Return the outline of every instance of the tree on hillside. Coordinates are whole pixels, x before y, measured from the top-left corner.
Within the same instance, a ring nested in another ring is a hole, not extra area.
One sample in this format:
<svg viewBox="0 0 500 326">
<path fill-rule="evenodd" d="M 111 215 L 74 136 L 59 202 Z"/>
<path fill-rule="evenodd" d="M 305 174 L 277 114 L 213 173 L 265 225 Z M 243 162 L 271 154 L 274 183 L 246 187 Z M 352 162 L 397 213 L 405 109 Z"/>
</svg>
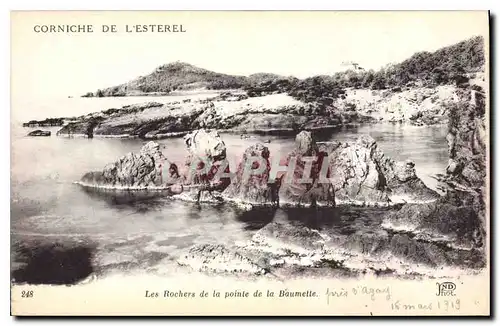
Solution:
<svg viewBox="0 0 500 326">
<path fill-rule="evenodd" d="M 370 88 L 376 90 L 381 90 L 386 88 L 386 80 L 385 75 L 383 71 L 380 71 L 376 73 L 375 74 Z"/>
<path fill-rule="evenodd" d="M 369 70 L 364 76 L 361 86 L 363 88 L 370 88 L 374 78 L 374 72 L 373 70 Z"/>
</svg>

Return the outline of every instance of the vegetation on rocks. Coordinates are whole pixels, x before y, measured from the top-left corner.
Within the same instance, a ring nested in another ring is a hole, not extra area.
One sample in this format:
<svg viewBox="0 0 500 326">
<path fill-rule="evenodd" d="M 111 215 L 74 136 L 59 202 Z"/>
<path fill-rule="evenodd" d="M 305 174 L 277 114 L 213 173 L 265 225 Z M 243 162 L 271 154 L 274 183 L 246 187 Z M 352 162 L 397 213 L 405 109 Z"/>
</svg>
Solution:
<svg viewBox="0 0 500 326">
<path fill-rule="evenodd" d="M 175 62 L 158 67 L 151 73 L 123 84 L 87 93 L 83 97 L 93 97 L 143 95 L 164 95 L 179 90 L 186 90 L 203 88 L 215 90 L 226 89 L 244 89 L 250 97 L 278 93 L 286 93 L 301 101 L 308 102 L 315 101 L 329 106 L 336 98 L 343 96 L 345 88 L 378 90 L 389 89 L 395 92 L 414 87 L 435 87 L 439 85 L 454 85 L 463 86 L 477 73 L 482 71 L 485 62 L 484 51 L 484 40 L 480 35 L 448 47 L 444 47 L 434 52 L 418 52 L 403 62 L 396 64 L 390 64 L 377 71 L 360 69 L 349 70 L 329 75 L 314 76 L 302 80 L 291 76 L 286 77 L 270 73 L 258 73 L 248 76 L 239 76 L 217 73 L 182 62 Z"/>
</svg>

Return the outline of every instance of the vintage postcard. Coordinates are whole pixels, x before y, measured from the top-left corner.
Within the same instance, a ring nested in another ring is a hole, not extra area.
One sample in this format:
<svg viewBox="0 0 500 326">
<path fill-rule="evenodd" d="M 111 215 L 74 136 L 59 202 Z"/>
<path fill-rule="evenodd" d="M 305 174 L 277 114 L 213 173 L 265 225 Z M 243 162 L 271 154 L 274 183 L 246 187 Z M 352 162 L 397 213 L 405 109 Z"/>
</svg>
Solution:
<svg viewBox="0 0 500 326">
<path fill-rule="evenodd" d="M 185 316 L 223 315 L 310 316 L 490 315 L 489 13 L 485 11 L 364 11 L 12 11 L 11 16 L 11 314 L 17 316 L 48 315 Z"/>
</svg>

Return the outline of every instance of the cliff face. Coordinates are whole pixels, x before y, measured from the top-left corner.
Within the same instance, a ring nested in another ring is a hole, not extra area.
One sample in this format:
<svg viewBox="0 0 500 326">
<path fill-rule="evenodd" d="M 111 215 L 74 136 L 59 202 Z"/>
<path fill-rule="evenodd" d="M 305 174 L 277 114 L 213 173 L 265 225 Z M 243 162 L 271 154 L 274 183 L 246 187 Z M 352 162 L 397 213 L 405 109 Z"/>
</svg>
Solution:
<svg viewBox="0 0 500 326">
<path fill-rule="evenodd" d="M 485 92 L 477 86 L 473 89 L 464 91 L 460 94 L 463 99 L 461 102 L 451 107 L 449 113 L 449 132 L 447 136 L 450 160 L 448 165 L 447 172 L 450 178 L 473 188 L 480 188 L 484 186 L 486 175 L 486 165 L 487 159 L 486 152 L 487 136 L 485 112 Z"/>
<path fill-rule="evenodd" d="M 486 183 L 489 156 L 487 147 L 488 141 L 488 134 L 486 116 L 486 98 L 484 90 L 479 87 L 474 87 L 470 90 L 464 91 L 462 95 L 464 99 L 463 104 L 455 106 L 450 110 L 449 127 L 449 132 L 447 136 L 450 160 L 447 169 L 447 176 L 444 181 L 451 190 L 450 190 L 459 200 L 467 205 L 471 205 L 478 215 L 481 220 L 483 228 L 483 234 L 485 234 L 486 224 L 486 205 L 487 195 L 488 191 Z M 468 105 L 465 104 L 467 99 Z"/>
</svg>

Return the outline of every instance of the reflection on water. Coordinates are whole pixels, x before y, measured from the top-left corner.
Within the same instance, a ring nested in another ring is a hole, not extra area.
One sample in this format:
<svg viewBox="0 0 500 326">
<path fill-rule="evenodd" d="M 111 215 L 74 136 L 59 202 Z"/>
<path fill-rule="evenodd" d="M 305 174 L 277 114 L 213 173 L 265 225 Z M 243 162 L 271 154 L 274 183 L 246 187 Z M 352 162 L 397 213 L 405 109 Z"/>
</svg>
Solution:
<svg viewBox="0 0 500 326">
<path fill-rule="evenodd" d="M 225 204 L 214 206 L 183 202 L 166 198 L 160 193 L 132 193 L 125 195 L 118 193 L 89 191 L 72 183 L 88 171 L 100 170 L 108 163 L 131 151 L 137 152 L 145 142 L 139 139 L 63 138 L 55 136 L 56 128 L 42 128 L 54 131 L 51 137 L 25 137 L 30 130 L 17 126 L 12 131 L 11 205 L 12 237 L 14 246 L 12 270 L 16 270 L 22 266 L 24 272 L 17 272 L 16 279 L 22 280 L 29 277 L 33 271 L 40 268 L 42 259 L 47 259 L 51 262 L 47 268 L 53 273 L 60 273 L 52 267 L 63 261 L 67 266 L 73 266 L 73 253 L 83 261 L 82 256 L 91 255 L 94 266 L 120 266 L 125 262 L 144 268 L 148 262 L 174 256 L 180 250 L 199 243 L 214 243 L 233 244 L 238 241 L 246 241 L 258 230 L 270 222 L 282 220 L 345 236 L 363 230 L 370 232 L 379 228 L 385 209 L 350 209 L 332 208 L 310 209 L 281 209 L 265 208 L 247 211 Z M 433 174 L 443 172 L 447 163 L 447 151 L 444 126 L 420 127 L 396 125 L 369 125 L 320 134 L 320 140 L 354 141 L 362 134 L 369 134 L 377 141 L 380 148 L 389 156 L 399 160 L 412 159 L 416 164 L 417 174 L 430 186 L 434 185 Z M 268 146 L 272 155 L 285 155 L 295 146 L 292 138 L 269 136 L 254 136 L 242 140 L 239 135 L 222 134 L 227 146 L 230 162 L 234 168 L 246 148 L 258 141 L 270 140 Z M 187 154 L 182 138 L 159 140 L 164 147 L 164 152 L 169 159 L 181 165 Z M 59 243 L 64 249 L 54 252 L 54 243 Z M 148 256 L 153 252 L 162 252 L 160 256 Z M 26 256 L 32 255 L 32 262 L 26 262 Z M 88 270 L 82 265 L 83 274 Z M 121 242 L 128 245 L 120 247 Z"/>
</svg>

